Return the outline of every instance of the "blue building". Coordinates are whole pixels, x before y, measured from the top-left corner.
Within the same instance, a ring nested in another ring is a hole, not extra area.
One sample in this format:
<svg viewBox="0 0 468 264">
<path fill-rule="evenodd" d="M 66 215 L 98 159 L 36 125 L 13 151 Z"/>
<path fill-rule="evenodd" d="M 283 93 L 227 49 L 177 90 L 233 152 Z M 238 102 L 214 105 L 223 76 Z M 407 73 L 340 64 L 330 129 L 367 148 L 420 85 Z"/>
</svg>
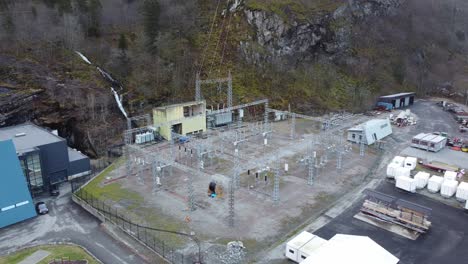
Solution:
<svg viewBox="0 0 468 264">
<path fill-rule="evenodd" d="M 91 167 L 89 158 L 77 151 L 68 147 L 66 140 L 47 130 L 30 123 L 20 125 L 0 128 L 0 140 L 12 140 L 16 150 L 16 154 L 20 161 L 20 164 L 27 181 L 28 186 L 33 196 L 55 189 L 59 184 L 71 179 L 87 175 L 91 173 Z"/>
<path fill-rule="evenodd" d="M 12 140 L 0 141 L 0 221 L 0 228 L 34 217 L 36 214 L 31 195 L 28 188 L 28 184 L 21 168 L 19 160 Z"/>
</svg>

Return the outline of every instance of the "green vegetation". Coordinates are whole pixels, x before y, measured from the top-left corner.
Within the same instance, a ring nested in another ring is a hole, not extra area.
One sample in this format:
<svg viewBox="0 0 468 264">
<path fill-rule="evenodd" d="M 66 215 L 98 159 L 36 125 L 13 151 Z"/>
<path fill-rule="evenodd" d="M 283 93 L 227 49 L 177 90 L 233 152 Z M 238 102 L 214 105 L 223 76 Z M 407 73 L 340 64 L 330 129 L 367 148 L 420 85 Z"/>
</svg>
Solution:
<svg viewBox="0 0 468 264">
<path fill-rule="evenodd" d="M 274 13 L 278 15 L 286 21 L 290 21 L 291 18 L 302 20 L 306 20 L 310 16 L 333 12 L 338 7 L 342 4 L 342 1 L 334 0 L 311 0 L 307 1 L 287 0 L 247 0 L 245 4 L 250 9 L 257 10 L 261 10 Z"/>
<path fill-rule="evenodd" d="M 54 259 L 58 259 L 62 258 L 73 260 L 81 260 L 86 259 L 89 264 L 98 264 L 98 262 L 84 250 L 78 246 L 68 245 L 45 245 L 41 246 L 33 247 L 21 250 L 13 254 L 4 257 L 0 257 L 0 264 L 14 264 L 18 263 L 26 258 L 38 250 L 44 250 L 50 252 L 50 255 L 43 260 L 37 264 L 47 264 Z"/>
<path fill-rule="evenodd" d="M 143 201 L 143 197 L 136 192 L 130 191 L 124 188 L 122 188 L 121 184 L 116 182 L 104 185 L 103 183 L 108 175 L 118 167 L 124 163 L 125 159 L 121 158 L 112 164 L 107 168 L 87 185 L 82 189 L 86 192 L 100 199 L 105 200 L 111 200 L 117 202 L 124 200 L 130 202 L 129 209 L 135 208 L 140 206 Z"/>
</svg>

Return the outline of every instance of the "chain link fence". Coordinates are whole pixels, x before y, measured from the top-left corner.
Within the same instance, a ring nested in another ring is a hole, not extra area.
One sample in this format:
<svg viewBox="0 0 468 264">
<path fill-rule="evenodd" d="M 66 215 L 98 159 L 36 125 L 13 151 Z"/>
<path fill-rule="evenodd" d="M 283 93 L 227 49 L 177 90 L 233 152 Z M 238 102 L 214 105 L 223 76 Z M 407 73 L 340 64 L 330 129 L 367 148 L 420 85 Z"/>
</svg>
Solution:
<svg viewBox="0 0 468 264">
<path fill-rule="evenodd" d="M 103 168 L 94 167 L 90 175 L 78 178 L 70 181 L 73 194 L 73 196 L 92 208 L 99 214 L 99 216 L 95 215 L 97 217 L 111 223 L 122 230 L 129 235 L 138 240 L 146 246 L 170 262 L 176 264 L 185 264 L 202 263 L 202 256 L 200 250 L 200 245 L 198 240 L 188 234 L 181 233 L 174 231 L 153 228 L 139 224 L 125 216 L 125 213 L 111 206 L 91 193 L 82 188 L 81 187 L 101 172 Z M 185 255 L 176 251 L 176 249 L 168 245 L 159 236 L 160 232 L 170 233 L 176 236 L 183 236 L 188 237 L 198 245 L 200 254 Z"/>
</svg>

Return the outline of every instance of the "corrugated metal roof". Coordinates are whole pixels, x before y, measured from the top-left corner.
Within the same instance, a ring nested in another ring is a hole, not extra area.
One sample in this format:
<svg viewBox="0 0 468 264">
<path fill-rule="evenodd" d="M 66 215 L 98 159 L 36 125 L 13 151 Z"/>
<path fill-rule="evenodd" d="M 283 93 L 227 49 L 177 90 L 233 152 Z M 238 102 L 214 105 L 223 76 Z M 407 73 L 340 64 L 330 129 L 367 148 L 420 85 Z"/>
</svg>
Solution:
<svg viewBox="0 0 468 264">
<path fill-rule="evenodd" d="M 57 142 L 64 141 L 64 139 L 60 137 L 53 134 L 45 129 L 35 125 L 31 123 L 26 123 L 20 125 L 0 128 L 0 140 L 7 140 L 12 139 L 17 151 L 25 151 L 40 146 L 48 144 Z"/>
<path fill-rule="evenodd" d="M 386 98 L 399 97 L 411 95 L 415 95 L 415 93 L 413 92 L 406 92 L 404 93 L 400 93 L 389 95 L 379 97 L 382 98 Z"/>
</svg>

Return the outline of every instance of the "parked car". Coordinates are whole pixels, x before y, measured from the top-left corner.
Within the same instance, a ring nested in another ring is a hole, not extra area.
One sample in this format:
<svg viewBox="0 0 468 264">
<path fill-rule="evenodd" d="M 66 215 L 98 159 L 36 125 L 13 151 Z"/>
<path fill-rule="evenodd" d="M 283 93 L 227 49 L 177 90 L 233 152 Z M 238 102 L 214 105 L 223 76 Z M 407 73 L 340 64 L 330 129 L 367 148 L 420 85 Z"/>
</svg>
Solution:
<svg viewBox="0 0 468 264">
<path fill-rule="evenodd" d="M 49 211 L 45 203 L 43 202 L 37 202 L 35 208 L 36 208 L 36 212 L 41 215 L 47 214 Z"/>
</svg>

